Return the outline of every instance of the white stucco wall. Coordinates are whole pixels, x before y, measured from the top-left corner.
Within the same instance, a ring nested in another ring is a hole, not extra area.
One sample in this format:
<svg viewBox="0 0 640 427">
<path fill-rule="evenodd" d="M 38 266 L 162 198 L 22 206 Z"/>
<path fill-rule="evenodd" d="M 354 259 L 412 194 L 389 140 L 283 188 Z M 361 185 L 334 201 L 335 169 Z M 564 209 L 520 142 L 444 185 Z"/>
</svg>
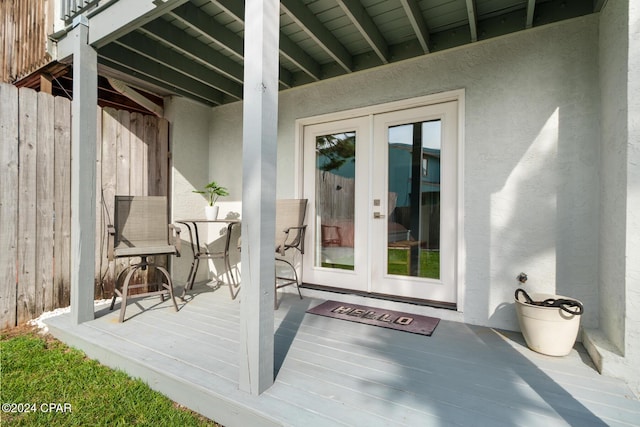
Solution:
<svg viewBox="0 0 640 427">
<path fill-rule="evenodd" d="M 204 209 L 206 202 L 202 195 L 193 193 L 193 189 L 204 187 L 209 181 L 210 174 L 208 158 L 209 146 L 209 126 L 210 108 L 201 104 L 178 97 L 165 98 L 165 115 L 170 123 L 170 133 L 172 168 L 171 188 L 172 194 L 172 220 L 190 218 L 204 217 Z M 188 233 L 183 229 L 182 238 L 182 257 L 172 259 L 172 275 L 176 285 L 183 286 L 188 274 L 192 258 Z M 198 280 L 204 280 L 208 275 L 208 269 L 200 268 L 198 274 Z"/>
<path fill-rule="evenodd" d="M 629 15 L 628 84 L 627 93 L 628 107 L 627 118 L 628 122 L 627 193 L 627 214 L 626 227 L 627 231 L 626 250 L 627 259 L 626 272 L 626 322 L 625 355 L 631 368 L 630 383 L 637 396 L 640 396 L 640 70 L 640 2 L 629 0 Z"/>
<path fill-rule="evenodd" d="M 609 2 L 601 13 L 600 30 L 600 82 L 602 97 L 602 123 L 601 166 L 602 174 L 600 244 L 601 250 L 600 267 L 601 309 L 602 313 L 600 327 L 621 353 L 624 347 L 625 311 L 625 281 L 626 203 L 627 111 L 627 52 L 628 48 L 627 33 L 627 11 L 628 5 L 626 1 Z"/>
<path fill-rule="evenodd" d="M 600 262 L 601 316 L 600 329 L 589 333 L 593 338 L 588 339 L 596 345 L 596 358 L 603 372 L 625 378 L 640 396 L 640 261 L 640 174 L 640 74 L 640 6 L 636 1 L 622 0 L 614 2 L 609 1 L 601 12 L 600 25 L 600 82 L 602 94 L 602 140 L 601 147 L 602 193 L 600 228 Z"/>
<path fill-rule="evenodd" d="M 466 272 L 464 321 L 471 323 L 517 330 L 512 300 L 518 272 L 529 273 L 528 290 L 553 292 L 581 299 L 587 307 L 583 323 L 594 327 L 598 317 L 598 212 L 599 196 L 598 173 L 599 118 L 598 61 L 598 15 L 593 15 L 439 53 L 282 92 L 279 103 L 278 196 L 294 196 L 296 159 L 295 119 L 461 88 L 466 90 L 464 197 L 465 210 Z M 234 198 L 240 199 L 241 181 L 241 103 L 214 108 L 210 116 L 210 168 L 229 185 Z"/>
</svg>

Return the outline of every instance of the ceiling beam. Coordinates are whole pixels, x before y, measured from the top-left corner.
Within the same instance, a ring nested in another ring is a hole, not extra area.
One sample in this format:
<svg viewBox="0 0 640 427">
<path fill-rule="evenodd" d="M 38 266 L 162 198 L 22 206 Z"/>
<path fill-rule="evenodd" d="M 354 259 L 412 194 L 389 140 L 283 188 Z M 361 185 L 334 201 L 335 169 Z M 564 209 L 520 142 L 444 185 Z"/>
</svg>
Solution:
<svg viewBox="0 0 640 427">
<path fill-rule="evenodd" d="M 139 74 L 153 79 L 160 82 L 169 87 L 177 87 L 184 93 L 188 93 L 190 97 L 203 98 L 214 104 L 223 104 L 223 94 L 219 91 L 209 86 L 204 84 L 166 66 L 142 56 L 130 50 L 111 44 L 102 48 L 98 51 L 98 55 Z"/>
<path fill-rule="evenodd" d="M 321 77 L 321 66 L 299 46 L 281 33 L 280 32 L 279 51 L 280 54 L 295 64 L 315 81 L 319 81 Z"/>
<path fill-rule="evenodd" d="M 89 44 L 97 48 L 104 46 L 119 37 L 133 30 L 137 27 L 157 18 L 170 10 L 183 4 L 189 0 L 166 0 L 162 1 L 152 0 L 138 0 L 134 2 L 126 1 L 114 1 L 98 13 L 90 17 L 90 27 Z"/>
<path fill-rule="evenodd" d="M 242 84 L 243 80 L 243 65 L 222 54 L 218 51 L 210 46 L 192 37 L 174 25 L 170 25 L 165 21 L 157 20 L 147 24 L 139 29 L 140 32 L 169 46 L 195 61 L 238 83 Z M 286 87 L 291 87 L 293 83 L 291 73 L 283 67 L 280 67 L 279 79 L 281 84 Z"/>
<path fill-rule="evenodd" d="M 525 28 L 527 29 L 532 28 L 533 24 L 534 15 L 535 7 L 536 0 L 528 0 L 526 15 L 526 23 Z"/>
<path fill-rule="evenodd" d="M 320 46 L 348 73 L 352 72 L 352 58 L 350 54 L 331 32 L 324 26 L 312 12 L 308 9 L 304 3 L 297 0 L 281 0 L 281 9 L 304 31 Z"/>
<path fill-rule="evenodd" d="M 186 60 L 187 58 L 173 50 L 139 33 L 129 33 L 114 42 L 132 51 L 192 78 L 220 91 L 239 101 L 242 97 L 242 85 L 230 80 L 227 78 L 196 62 Z"/>
<path fill-rule="evenodd" d="M 169 12 L 170 15 L 199 33 L 218 46 L 238 58 L 243 60 L 243 39 L 222 25 L 217 22 L 210 16 L 191 3 L 187 3 Z"/>
<path fill-rule="evenodd" d="M 245 19 L 245 14 L 244 1 L 222 0 L 224 1 L 216 0 L 210 0 L 210 4 L 211 3 L 215 5 L 226 13 L 231 16 L 237 21 L 244 25 Z"/>
<path fill-rule="evenodd" d="M 366 10 L 359 1 L 347 0 L 336 0 L 339 5 L 382 62 L 384 64 L 389 63 L 389 53 L 386 41 L 369 15 Z"/>
<path fill-rule="evenodd" d="M 319 81 L 321 77 L 321 68 L 320 64 L 295 43 L 286 35 L 282 31 L 279 34 L 279 53 L 297 66 L 314 80 Z M 244 25 L 245 19 L 245 15 L 244 2 L 211 0 L 210 1 L 232 17 L 238 22 Z M 289 81 L 288 87 L 291 87 L 291 81 Z M 283 83 L 282 78 L 279 83 Z M 280 73 L 282 75 L 282 66 Z"/>
<path fill-rule="evenodd" d="M 177 86 L 160 81 L 148 76 L 143 75 L 136 71 L 125 66 L 118 64 L 99 54 L 98 57 L 98 63 L 103 66 L 103 69 L 115 71 L 119 74 L 135 77 L 136 79 L 143 80 L 145 84 L 148 84 L 156 87 L 163 91 L 177 94 L 197 101 L 210 106 L 216 106 L 220 104 L 192 94 L 182 90 Z"/>
<path fill-rule="evenodd" d="M 594 0 L 594 12 L 600 12 L 602 8 L 607 1 L 608 0 Z"/>
<path fill-rule="evenodd" d="M 95 48 L 103 46 L 123 35 L 133 31 L 136 27 L 163 15 L 169 10 L 184 3 L 189 0 L 166 0 L 160 4 L 157 0 L 140 0 L 135 2 L 115 1 L 110 2 L 103 8 L 99 9 L 99 13 L 83 15 L 88 18 L 91 30 L 87 42 Z M 66 62 L 73 52 L 73 39 L 68 35 L 70 31 L 66 28 L 51 35 L 56 43 L 56 51 L 57 61 Z"/>
<path fill-rule="evenodd" d="M 186 33 L 173 25 L 168 24 L 166 21 L 157 20 L 147 24 L 139 29 L 144 34 L 169 46 L 195 61 L 196 61 L 241 84 L 243 80 L 243 69 L 241 64 L 236 62 L 209 46 L 190 36 Z"/>
<path fill-rule="evenodd" d="M 476 9 L 475 0 L 466 0 L 467 11 L 470 30 L 470 38 L 471 42 L 477 42 L 478 38 L 477 29 L 477 14 Z"/>
<path fill-rule="evenodd" d="M 430 52 L 429 46 L 430 40 L 429 30 L 423 15 L 416 0 L 400 0 L 404 10 L 410 22 L 419 43 L 425 54 Z"/>
</svg>

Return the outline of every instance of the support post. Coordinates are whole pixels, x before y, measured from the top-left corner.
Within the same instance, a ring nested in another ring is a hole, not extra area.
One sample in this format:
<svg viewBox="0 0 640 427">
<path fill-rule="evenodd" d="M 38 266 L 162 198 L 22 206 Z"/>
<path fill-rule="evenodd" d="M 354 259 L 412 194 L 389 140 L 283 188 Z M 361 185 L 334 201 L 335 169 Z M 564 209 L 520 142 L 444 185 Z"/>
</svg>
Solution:
<svg viewBox="0 0 640 427">
<path fill-rule="evenodd" d="M 95 237 L 96 212 L 95 205 L 97 119 L 96 115 L 97 97 L 97 53 L 88 43 L 88 20 L 82 15 L 74 20 L 74 27 L 71 32 L 73 40 L 73 89 L 71 133 L 71 268 L 71 319 L 76 325 L 94 318 Z"/>
<path fill-rule="evenodd" d="M 278 64 L 279 0 L 247 0 L 245 10 L 245 38 L 243 128 L 242 253 L 242 270 L 239 372 L 239 389 L 257 396 L 270 387 L 274 380 L 274 308 L 275 272 L 275 199 L 278 99 Z"/>
</svg>

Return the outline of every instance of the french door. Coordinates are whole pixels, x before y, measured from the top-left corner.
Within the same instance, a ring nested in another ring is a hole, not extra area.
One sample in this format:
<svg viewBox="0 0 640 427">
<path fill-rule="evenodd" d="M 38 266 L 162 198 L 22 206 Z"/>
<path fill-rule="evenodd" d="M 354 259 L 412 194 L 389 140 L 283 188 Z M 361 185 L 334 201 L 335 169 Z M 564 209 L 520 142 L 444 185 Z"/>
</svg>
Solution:
<svg viewBox="0 0 640 427">
<path fill-rule="evenodd" d="M 304 197 L 309 199 L 308 233 L 309 239 L 304 261 L 303 282 L 367 293 L 452 303 L 456 302 L 457 219 L 458 109 L 456 101 L 442 103 L 304 126 L 303 137 Z"/>
</svg>

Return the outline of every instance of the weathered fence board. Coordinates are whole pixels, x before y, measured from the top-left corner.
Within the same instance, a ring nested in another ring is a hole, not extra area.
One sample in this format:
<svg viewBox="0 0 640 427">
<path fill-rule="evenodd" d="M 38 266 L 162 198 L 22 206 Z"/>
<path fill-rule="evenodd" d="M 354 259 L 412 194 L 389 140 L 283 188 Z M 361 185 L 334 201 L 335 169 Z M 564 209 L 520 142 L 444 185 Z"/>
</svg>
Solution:
<svg viewBox="0 0 640 427">
<path fill-rule="evenodd" d="M 53 1 L 31 0 L 1 0 L 0 8 L 0 82 L 12 82 L 29 74 L 50 61 L 50 55 L 46 52 L 47 34 L 53 27 Z"/>
<path fill-rule="evenodd" d="M 103 250 L 104 257 L 100 257 L 101 267 L 101 290 L 104 289 L 103 296 L 106 296 L 108 288 L 113 289 L 113 283 L 109 283 L 111 278 L 113 278 L 115 273 L 115 266 L 111 263 L 106 263 L 107 243 L 106 225 L 112 223 L 114 208 L 114 203 L 116 192 L 116 167 L 117 163 L 116 159 L 117 155 L 116 142 L 116 130 L 118 126 L 117 114 L 116 110 L 105 108 L 102 113 L 102 147 L 101 151 L 102 155 L 100 176 L 102 184 L 101 193 L 101 201 L 103 205 L 98 221 L 102 228 L 102 234 L 101 239 L 103 242 Z M 102 171 L 110 171 L 110 173 L 102 173 Z"/>
<path fill-rule="evenodd" d="M 18 90 L 13 86 L 0 84 L 0 223 L 0 284 L 0 328 L 5 329 L 16 324 L 16 294 L 17 270 L 16 266 L 17 256 L 17 213 L 18 188 Z"/>
<path fill-rule="evenodd" d="M 26 89 L 17 90 L 13 85 L 0 84 L 0 200 L 0 311 L 1 317 L 0 330 L 20 324 L 49 310 L 68 305 L 70 300 L 70 227 L 71 222 L 70 199 L 71 193 L 70 148 L 71 104 L 69 100 Z M 94 280 L 97 298 L 112 297 L 115 276 L 129 264 L 126 260 L 111 266 L 107 259 L 107 225 L 112 223 L 115 194 L 132 195 L 168 195 L 169 176 L 168 134 L 168 121 L 151 116 L 95 107 L 98 120 L 98 141 L 96 165 L 96 276 Z M 167 265 L 165 256 L 159 263 Z"/>
<path fill-rule="evenodd" d="M 18 319 L 29 319 L 34 317 L 37 309 L 35 277 L 36 265 L 36 183 L 37 129 L 38 125 L 37 108 L 37 94 L 34 90 L 20 89 L 19 94 L 19 180 L 18 187 L 19 191 L 18 200 L 18 262 L 17 315 Z"/>
<path fill-rule="evenodd" d="M 70 233 L 71 219 L 71 102 L 67 99 L 58 96 L 55 100 L 54 141 L 54 204 L 55 208 L 54 225 L 54 267 L 53 300 L 56 307 L 66 307 L 70 301 L 70 261 L 71 239 Z"/>
<path fill-rule="evenodd" d="M 55 105 L 53 97 L 45 93 L 38 93 L 38 145 L 36 166 L 37 170 L 36 195 L 37 204 L 36 233 L 38 240 L 36 259 L 36 283 L 37 295 L 42 295 L 42 302 L 37 303 L 46 311 L 50 311 L 56 307 L 53 300 L 54 248 L 54 163 Z"/>
</svg>

